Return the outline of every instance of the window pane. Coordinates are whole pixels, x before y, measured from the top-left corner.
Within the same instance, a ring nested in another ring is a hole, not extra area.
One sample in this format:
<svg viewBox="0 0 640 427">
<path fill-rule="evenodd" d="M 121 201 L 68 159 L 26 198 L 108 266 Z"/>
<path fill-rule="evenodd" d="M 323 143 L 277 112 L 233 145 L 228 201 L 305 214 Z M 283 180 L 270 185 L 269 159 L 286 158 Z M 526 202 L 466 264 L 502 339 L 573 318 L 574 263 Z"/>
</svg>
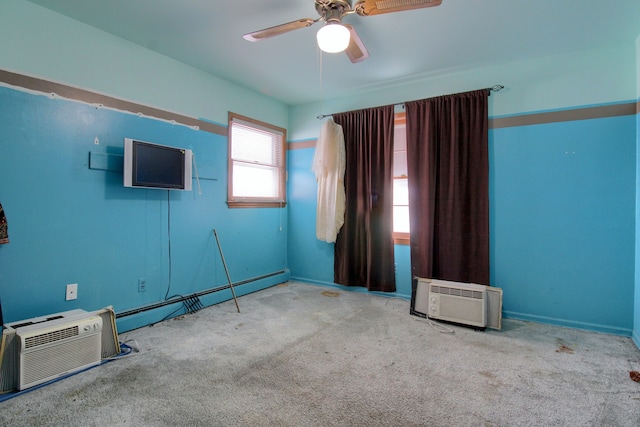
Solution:
<svg viewBox="0 0 640 427">
<path fill-rule="evenodd" d="M 393 180 L 393 205 L 409 205 L 408 192 L 408 179 L 404 178 L 397 178 Z"/>
<path fill-rule="evenodd" d="M 394 233 L 409 233 L 410 229 L 409 220 L 409 199 L 408 195 L 407 162 L 406 126 L 403 117 L 396 115 L 394 123 L 394 158 L 393 173 L 394 177 L 393 184 L 393 229 Z"/>
<path fill-rule="evenodd" d="M 394 124 L 394 151 L 406 151 L 406 125 L 402 124 Z"/>
<path fill-rule="evenodd" d="M 406 130 L 406 125 L 394 124 L 394 158 L 393 175 L 396 177 L 407 176 Z"/>
<path fill-rule="evenodd" d="M 278 140 L 281 139 L 263 131 L 251 129 L 245 127 L 234 123 L 232 130 L 232 135 L 233 143 L 231 156 L 235 160 L 241 160 L 263 164 L 276 165 L 280 162 L 279 149 L 280 145 Z"/>
<path fill-rule="evenodd" d="M 396 177 L 407 176 L 407 158 L 406 151 L 395 151 L 394 156 L 393 175 Z"/>
<path fill-rule="evenodd" d="M 409 206 L 394 206 L 393 215 L 393 232 L 403 232 L 407 233 L 410 232 L 409 219 Z"/>
<path fill-rule="evenodd" d="M 271 168 L 250 166 L 239 164 L 234 162 L 233 187 L 233 197 L 278 198 L 279 187 L 279 172 L 277 168 Z"/>
</svg>

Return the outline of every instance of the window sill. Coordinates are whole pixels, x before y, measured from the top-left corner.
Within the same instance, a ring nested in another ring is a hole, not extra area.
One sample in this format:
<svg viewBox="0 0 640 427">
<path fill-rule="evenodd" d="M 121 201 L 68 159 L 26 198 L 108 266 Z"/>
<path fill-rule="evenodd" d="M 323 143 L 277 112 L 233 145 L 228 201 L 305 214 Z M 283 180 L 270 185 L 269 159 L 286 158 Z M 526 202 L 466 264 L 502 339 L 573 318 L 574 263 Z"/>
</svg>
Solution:
<svg viewBox="0 0 640 427">
<path fill-rule="evenodd" d="M 401 245 L 410 245 L 410 234 L 408 233 L 393 233 L 394 243 L 394 244 Z"/>
<path fill-rule="evenodd" d="M 254 201 L 227 201 L 228 208 L 282 208 L 286 207 L 286 202 L 280 202 L 274 201 L 270 202 Z"/>
</svg>

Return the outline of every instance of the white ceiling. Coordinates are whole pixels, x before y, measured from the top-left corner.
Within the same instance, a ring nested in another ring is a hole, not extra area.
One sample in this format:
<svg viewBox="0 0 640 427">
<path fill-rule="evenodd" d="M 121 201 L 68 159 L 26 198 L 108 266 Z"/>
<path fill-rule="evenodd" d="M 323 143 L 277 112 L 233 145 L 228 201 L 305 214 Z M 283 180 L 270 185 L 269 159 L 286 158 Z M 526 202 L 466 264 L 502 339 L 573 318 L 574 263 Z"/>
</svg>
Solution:
<svg viewBox="0 0 640 427">
<path fill-rule="evenodd" d="M 366 17 L 348 15 L 343 22 L 354 26 L 370 53 L 370 58 L 360 63 L 352 64 L 345 54 L 320 54 L 314 37 L 322 23 L 254 43 L 243 40 L 243 34 L 303 18 L 318 18 L 312 0 L 31 0 L 29 1 L 113 34 L 227 80 L 252 89 L 288 104 L 298 104 L 326 99 L 400 81 L 404 82 L 471 67 L 622 43 L 633 44 L 640 33 L 640 0 L 445 0 L 437 7 Z"/>
</svg>

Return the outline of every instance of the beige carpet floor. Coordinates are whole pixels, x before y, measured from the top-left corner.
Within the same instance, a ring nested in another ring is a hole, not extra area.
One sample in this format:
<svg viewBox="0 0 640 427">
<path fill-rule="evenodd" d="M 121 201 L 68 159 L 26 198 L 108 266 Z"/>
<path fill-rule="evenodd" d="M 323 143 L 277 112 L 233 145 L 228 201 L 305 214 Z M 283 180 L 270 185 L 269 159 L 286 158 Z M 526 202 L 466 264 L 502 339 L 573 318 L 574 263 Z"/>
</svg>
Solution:
<svg viewBox="0 0 640 427">
<path fill-rule="evenodd" d="M 410 315 L 407 301 L 292 282 L 239 298 L 240 314 L 230 301 L 148 327 L 121 334 L 120 339 L 140 348 L 135 356 L 114 361 L 0 403 L 0 425 L 5 426 L 635 426 L 640 425 L 640 384 L 630 380 L 629 371 L 640 370 L 640 351 L 629 338 L 519 321 L 503 320 L 503 330 L 475 331 L 466 327 L 448 326 L 454 333 L 442 333 L 422 319 Z"/>
</svg>

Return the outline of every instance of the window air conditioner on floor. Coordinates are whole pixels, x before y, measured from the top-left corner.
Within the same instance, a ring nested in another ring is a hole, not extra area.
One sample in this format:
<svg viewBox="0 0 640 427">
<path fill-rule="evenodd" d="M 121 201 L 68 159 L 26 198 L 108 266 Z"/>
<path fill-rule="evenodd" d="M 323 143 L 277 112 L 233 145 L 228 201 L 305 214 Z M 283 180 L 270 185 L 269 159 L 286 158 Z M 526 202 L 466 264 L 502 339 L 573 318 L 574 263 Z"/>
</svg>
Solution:
<svg viewBox="0 0 640 427">
<path fill-rule="evenodd" d="M 16 388 L 22 390 L 77 371 L 99 364 L 102 358 L 102 315 L 95 313 L 89 313 L 83 310 L 69 311 L 7 324 L 3 333 L 5 344 L 2 362 L 2 388 L 8 390 Z"/>
<path fill-rule="evenodd" d="M 495 288 L 482 285 L 431 279 L 418 278 L 414 310 L 432 319 L 441 320 L 482 328 L 489 327 L 497 329 L 501 328 L 502 292 L 501 288 Z"/>
</svg>

